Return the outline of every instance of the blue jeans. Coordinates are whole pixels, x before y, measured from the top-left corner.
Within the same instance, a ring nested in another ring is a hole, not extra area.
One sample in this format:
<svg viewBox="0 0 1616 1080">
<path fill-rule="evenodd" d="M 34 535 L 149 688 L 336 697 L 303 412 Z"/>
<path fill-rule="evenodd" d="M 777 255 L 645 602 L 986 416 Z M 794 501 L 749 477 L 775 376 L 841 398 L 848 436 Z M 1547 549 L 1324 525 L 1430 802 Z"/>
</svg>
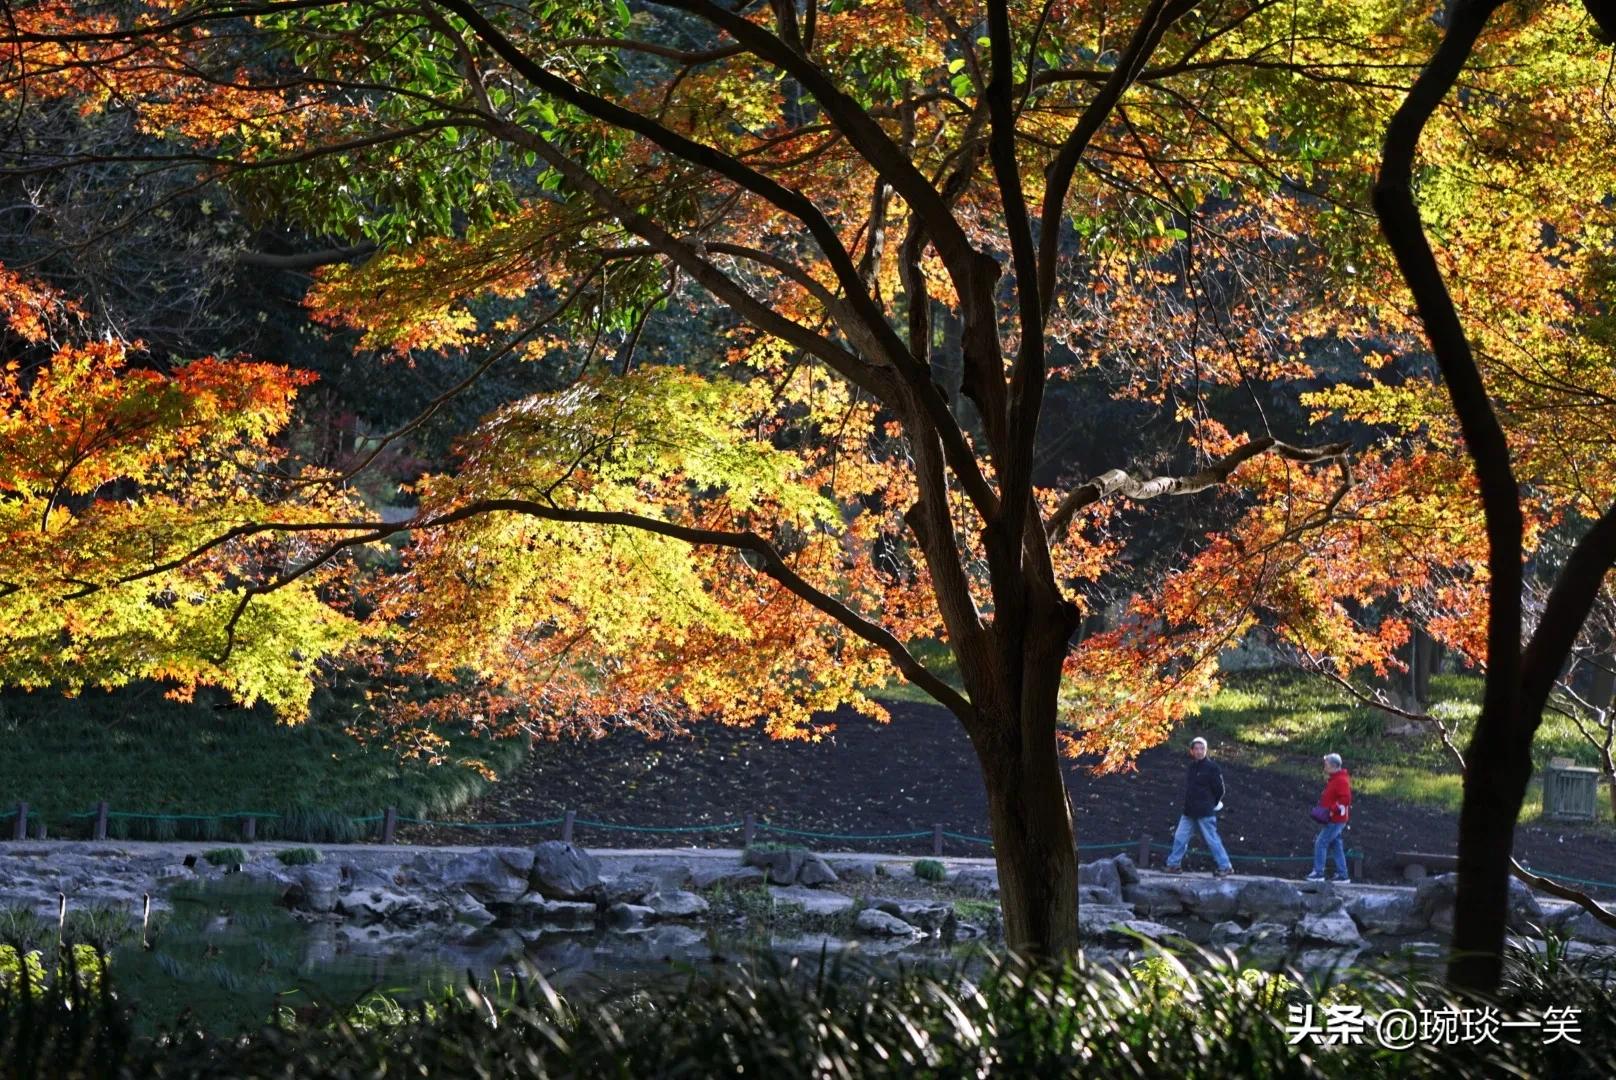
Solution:
<svg viewBox="0 0 1616 1080">
<path fill-rule="evenodd" d="M 1219 870 L 1231 869 L 1231 862 L 1218 834 L 1215 815 L 1194 819 L 1182 815 L 1174 834 L 1173 848 L 1166 861 L 1169 867 L 1179 867 L 1185 856 L 1193 831 L 1198 828 Z"/>
<path fill-rule="evenodd" d="M 1313 873 L 1322 876 L 1327 853 L 1332 856 L 1337 878 L 1345 879 L 1349 876 L 1342 837 L 1346 822 L 1323 825 L 1317 835 L 1315 843 Z"/>
</svg>

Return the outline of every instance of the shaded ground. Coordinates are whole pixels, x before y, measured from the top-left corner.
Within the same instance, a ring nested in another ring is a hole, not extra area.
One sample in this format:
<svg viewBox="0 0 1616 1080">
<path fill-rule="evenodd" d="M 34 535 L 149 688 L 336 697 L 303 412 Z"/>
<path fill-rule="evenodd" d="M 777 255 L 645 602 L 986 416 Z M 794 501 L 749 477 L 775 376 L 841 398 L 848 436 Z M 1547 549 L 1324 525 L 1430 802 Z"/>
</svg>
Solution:
<svg viewBox="0 0 1616 1080">
<path fill-rule="evenodd" d="M 954 719 L 939 707 L 895 702 L 890 726 L 847 715 L 833 736 L 818 744 L 772 742 L 756 730 L 702 726 L 690 737 L 651 742 L 636 734 L 535 747 L 525 764 L 456 816 L 460 819 L 490 822 L 557 818 L 570 808 L 583 820 L 667 828 L 738 821 L 747 810 L 770 823 L 806 831 L 858 835 L 928 831 L 926 839 L 842 842 L 760 832 L 759 839 L 802 842 L 825 849 L 857 848 L 927 855 L 933 822 L 962 835 L 987 836 L 986 799 L 969 744 Z M 1237 747 L 1218 748 L 1213 751 L 1223 765 L 1228 791 L 1219 829 L 1240 870 L 1300 876 L 1309 868 L 1305 861 L 1259 860 L 1254 856 L 1310 857 L 1315 826 L 1306 814 L 1323 785 L 1285 771 L 1242 765 Z M 1096 777 L 1070 762 L 1068 773 L 1081 845 L 1130 842 L 1148 833 L 1158 842 L 1168 841 L 1178 818 L 1185 757 L 1182 748 L 1170 745 L 1145 752 L 1132 774 Z M 1391 856 L 1397 851 L 1452 852 L 1456 841 L 1456 818 L 1450 812 L 1362 795 L 1356 801 L 1347 846 L 1365 852 L 1367 879 L 1392 880 Z M 1616 836 L 1532 826 L 1519 829 L 1516 851 L 1529 865 L 1544 871 L 1616 883 Z M 613 831 L 579 824 L 575 837 L 583 844 L 601 846 L 736 846 L 740 831 L 683 832 Z M 557 836 L 556 828 L 493 831 L 412 826 L 400 831 L 400 839 L 421 842 L 525 841 Z M 951 838 L 944 849 L 954 855 L 986 855 L 984 847 Z M 1205 855 L 1192 856 L 1189 867 L 1206 866 Z"/>
</svg>

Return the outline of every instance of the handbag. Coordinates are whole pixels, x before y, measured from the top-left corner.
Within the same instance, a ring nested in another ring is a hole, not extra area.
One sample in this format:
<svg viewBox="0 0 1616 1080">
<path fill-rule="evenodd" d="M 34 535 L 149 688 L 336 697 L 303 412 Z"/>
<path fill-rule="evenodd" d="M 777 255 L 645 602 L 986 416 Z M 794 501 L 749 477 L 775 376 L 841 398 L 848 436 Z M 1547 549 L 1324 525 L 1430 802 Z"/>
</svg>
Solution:
<svg viewBox="0 0 1616 1080">
<path fill-rule="evenodd" d="M 1314 821 L 1322 825 L 1327 825 L 1331 823 L 1331 812 L 1325 807 L 1316 805 L 1310 809 L 1310 815 Z"/>
</svg>

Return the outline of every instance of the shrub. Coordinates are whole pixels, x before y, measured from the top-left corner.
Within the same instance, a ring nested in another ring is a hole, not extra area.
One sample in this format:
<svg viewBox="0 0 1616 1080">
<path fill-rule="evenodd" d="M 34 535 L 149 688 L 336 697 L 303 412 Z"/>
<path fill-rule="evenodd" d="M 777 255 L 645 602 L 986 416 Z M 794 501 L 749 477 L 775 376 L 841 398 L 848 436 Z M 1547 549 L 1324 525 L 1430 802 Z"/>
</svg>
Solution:
<svg viewBox="0 0 1616 1080">
<path fill-rule="evenodd" d="M 922 859 L 915 862 L 913 868 L 915 877 L 920 880 L 930 882 L 940 882 L 946 879 L 947 873 L 945 865 L 936 859 Z"/>
<path fill-rule="evenodd" d="M 238 847 L 227 847 L 207 851 L 203 855 L 204 860 L 213 866 L 240 864 L 248 861 L 245 851 Z"/>
<path fill-rule="evenodd" d="M 277 852 L 275 857 L 286 866 L 314 864 L 321 862 L 323 857 L 318 849 L 307 847 L 299 847 L 284 850 Z"/>
</svg>

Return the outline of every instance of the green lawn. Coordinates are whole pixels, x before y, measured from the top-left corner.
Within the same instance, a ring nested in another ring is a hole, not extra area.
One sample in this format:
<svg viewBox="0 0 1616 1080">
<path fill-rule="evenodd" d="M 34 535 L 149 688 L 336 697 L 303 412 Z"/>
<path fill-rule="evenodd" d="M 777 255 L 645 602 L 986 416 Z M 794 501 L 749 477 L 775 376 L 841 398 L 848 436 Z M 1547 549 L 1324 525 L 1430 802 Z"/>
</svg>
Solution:
<svg viewBox="0 0 1616 1080">
<path fill-rule="evenodd" d="M 1220 752 L 1250 764 L 1293 771 L 1311 777 L 1317 773 L 1317 758 L 1328 751 L 1340 753 L 1353 773 L 1354 788 L 1358 791 L 1459 810 L 1462 783 L 1449 755 L 1436 735 L 1386 736 L 1387 715 L 1366 707 L 1322 679 L 1295 672 L 1254 672 L 1229 675 L 1222 690 L 1191 723 L 1201 731 L 1219 734 L 1234 745 L 1220 747 Z M 1479 712 L 1482 683 L 1479 676 L 1441 675 L 1432 677 L 1432 714 L 1451 721 L 1458 746 L 1465 746 Z M 1580 765 L 1597 766 L 1597 753 L 1567 718 L 1551 712 L 1545 717 L 1534 744 L 1534 762 L 1540 768 L 1554 757 L 1570 758 Z M 1541 817 L 1541 782 L 1535 778 L 1522 811 L 1523 822 Z M 1608 828 L 1612 821 L 1607 789 L 1600 787 L 1597 822 Z"/>
<path fill-rule="evenodd" d="M 1421 736 L 1386 736 L 1387 714 L 1368 708 L 1322 678 L 1294 671 L 1234 672 L 1223 678 L 1224 687 L 1188 725 L 1223 738 L 1219 754 L 1258 767 L 1281 769 L 1314 779 L 1318 771 L 1318 758 L 1327 752 L 1340 752 L 1352 772 L 1355 790 L 1458 811 L 1462 795 L 1461 781 L 1450 756 L 1435 733 Z M 1449 721 L 1461 748 L 1467 743 L 1480 707 L 1481 677 L 1470 675 L 1439 675 L 1432 677 L 1433 714 Z M 1540 770 L 1552 757 L 1569 758 L 1579 765 L 1598 766 L 1598 754 L 1564 715 L 1546 714 L 1534 744 L 1534 761 Z M 911 684 L 897 681 L 876 696 L 889 701 L 934 703 L 928 694 Z M 1541 778 L 1533 780 L 1520 820 L 1533 822 L 1542 816 Z M 1607 787 L 1600 786 L 1595 827 L 1609 829 L 1613 822 Z M 952 664 L 934 654 L 934 648 L 925 655 L 933 669 L 952 675 Z"/>
<path fill-rule="evenodd" d="M 298 726 L 279 723 L 265 708 L 240 709 L 204 692 L 191 705 L 165 700 L 156 686 L 107 693 L 88 693 L 74 700 L 50 693 L 0 694 L 0 813 L 22 799 L 42 814 L 52 835 L 73 835 L 87 827 L 83 818 L 73 818 L 104 798 L 115 811 L 180 814 L 256 811 L 281 815 L 282 828 L 268 821 L 259 826 L 262 838 L 345 839 L 346 818 L 374 815 L 390 804 L 407 816 L 447 816 L 484 791 L 488 783 L 474 766 L 480 761 L 499 773 L 515 768 L 525 755 L 522 743 L 471 738 L 464 732 L 443 732 L 451 739 L 446 762 L 435 766 L 386 745 L 363 745 L 344 731 L 343 722 L 363 701 L 362 691 L 353 687 L 317 695 L 314 717 Z M 233 836 L 234 824 L 115 818 L 110 824 L 113 835 L 221 837 Z"/>
</svg>

